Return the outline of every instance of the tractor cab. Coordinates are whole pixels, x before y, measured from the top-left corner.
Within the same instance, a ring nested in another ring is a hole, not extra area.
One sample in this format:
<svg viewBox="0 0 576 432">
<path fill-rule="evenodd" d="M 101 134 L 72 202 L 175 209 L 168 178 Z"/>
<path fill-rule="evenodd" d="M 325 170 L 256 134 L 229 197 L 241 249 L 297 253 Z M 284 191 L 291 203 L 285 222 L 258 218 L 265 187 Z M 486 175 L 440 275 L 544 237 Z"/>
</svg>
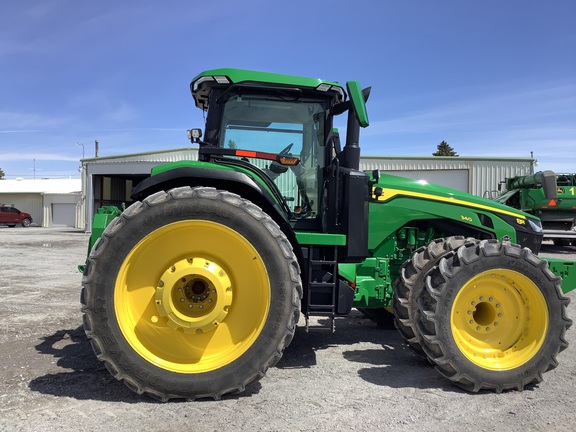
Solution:
<svg viewBox="0 0 576 432">
<path fill-rule="evenodd" d="M 350 165 L 340 147 L 338 135 L 333 129 L 333 116 L 348 111 L 356 112 L 346 97 L 346 93 L 340 84 L 314 79 L 233 69 L 221 69 L 204 72 L 192 80 L 191 90 L 197 107 L 207 112 L 204 138 L 198 129 L 189 132 L 191 140 L 200 144 L 199 157 L 201 161 L 240 165 L 256 173 L 279 198 L 280 203 L 293 228 L 321 232 L 339 232 L 345 235 L 347 230 L 341 227 L 341 220 L 330 209 L 329 201 L 342 194 L 343 190 L 337 183 L 343 183 L 343 176 L 339 172 Z M 363 95 L 358 91 L 353 94 L 361 111 L 365 113 Z M 364 180 L 362 195 L 366 197 L 366 184 Z M 335 200 L 343 205 L 345 200 Z M 358 170 L 358 166 L 348 167 Z M 329 198 L 331 190 L 333 197 Z"/>
</svg>

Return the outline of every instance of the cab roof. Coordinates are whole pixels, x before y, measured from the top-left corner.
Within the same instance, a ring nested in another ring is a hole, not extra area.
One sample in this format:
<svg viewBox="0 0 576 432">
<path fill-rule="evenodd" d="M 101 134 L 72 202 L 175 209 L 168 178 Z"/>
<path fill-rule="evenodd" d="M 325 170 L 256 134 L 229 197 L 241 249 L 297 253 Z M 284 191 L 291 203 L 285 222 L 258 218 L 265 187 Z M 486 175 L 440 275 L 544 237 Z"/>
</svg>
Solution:
<svg viewBox="0 0 576 432">
<path fill-rule="evenodd" d="M 195 105 L 200 109 L 207 110 L 208 106 L 208 98 L 213 87 L 228 87 L 239 84 L 254 85 L 260 85 L 264 88 L 267 86 L 293 88 L 314 91 L 333 97 L 335 103 L 343 102 L 346 98 L 346 94 L 342 85 L 338 83 L 312 78 L 248 70 L 229 68 L 221 68 L 202 72 L 193 79 L 190 85 L 190 88 L 195 101 Z"/>
</svg>

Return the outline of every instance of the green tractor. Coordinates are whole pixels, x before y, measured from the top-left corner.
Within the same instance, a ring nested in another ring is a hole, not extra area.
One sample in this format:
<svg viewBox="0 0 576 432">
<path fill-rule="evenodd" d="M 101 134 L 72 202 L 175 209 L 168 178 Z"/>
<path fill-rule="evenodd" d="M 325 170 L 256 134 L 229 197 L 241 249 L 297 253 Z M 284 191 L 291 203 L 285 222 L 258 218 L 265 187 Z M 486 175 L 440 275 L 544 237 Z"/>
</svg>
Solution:
<svg viewBox="0 0 576 432">
<path fill-rule="evenodd" d="M 505 179 L 501 184 L 505 184 L 505 191 L 494 200 L 534 215 L 540 218 L 543 226 L 544 239 L 550 239 L 557 245 L 563 246 L 576 245 L 576 174 L 556 174 L 551 171 L 545 171 L 526 176 L 518 176 Z"/>
<path fill-rule="evenodd" d="M 111 373 L 134 391 L 165 401 L 172 398 L 219 398 L 224 394 L 242 392 L 249 383 L 261 379 L 269 368 L 277 363 L 293 338 L 300 315 L 325 317 L 334 329 L 334 318 L 348 315 L 354 307 L 381 324 L 393 320 L 408 345 L 449 380 L 469 391 L 521 389 L 541 381 L 543 373 L 557 366 L 556 355 L 567 347 L 565 333 L 572 321 L 566 317 L 567 298 L 562 294 L 576 287 L 572 262 L 544 261 L 536 257 L 543 237 L 539 218 L 501 204 L 450 189 L 390 175 L 360 171 L 359 130 L 369 125 L 365 104 L 370 92 L 354 81 L 345 84 L 293 76 L 233 69 L 220 69 L 203 72 L 190 83 L 195 105 L 206 113 L 205 130 L 191 129 L 188 137 L 199 146 L 199 160 L 175 162 L 155 167 L 150 176 L 133 189 L 134 204 L 123 211 L 105 207 L 96 215 L 84 273 L 81 299 L 85 329 L 95 352 Z M 347 113 L 346 143 L 342 146 L 333 124 L 334 116 Z"/>
</svg>

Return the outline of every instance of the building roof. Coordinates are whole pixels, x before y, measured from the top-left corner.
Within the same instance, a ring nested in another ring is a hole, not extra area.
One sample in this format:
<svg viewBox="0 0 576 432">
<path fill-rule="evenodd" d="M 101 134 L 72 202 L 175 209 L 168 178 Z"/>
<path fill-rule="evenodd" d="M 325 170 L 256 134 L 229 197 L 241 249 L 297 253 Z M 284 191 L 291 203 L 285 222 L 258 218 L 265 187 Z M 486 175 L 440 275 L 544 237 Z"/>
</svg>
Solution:
<svg viewBox="0 0 576 432">
<path fill-rule="evenodd" d="M 75 193 L 80 193 L 82 188 L 80 179 L 44 179 L 30 180 L 0 180 L 0 193 L 29 193 L 52 194 Z"/>
<path fill-rule="evenodd" d="M 168 149 L 156 151 L 145 152 L 113 155 L 90 158 L 85 158 L 81 159 L 81 163 L 91 164 L 91 165 L 100 163 L 104 164 L 115 163 L 140 162 L 168 162 L 179 161 L 185 159 L 194 160 L 198 160 L 198 147 L 183 147 L 185 148 Z"/>
</svg>

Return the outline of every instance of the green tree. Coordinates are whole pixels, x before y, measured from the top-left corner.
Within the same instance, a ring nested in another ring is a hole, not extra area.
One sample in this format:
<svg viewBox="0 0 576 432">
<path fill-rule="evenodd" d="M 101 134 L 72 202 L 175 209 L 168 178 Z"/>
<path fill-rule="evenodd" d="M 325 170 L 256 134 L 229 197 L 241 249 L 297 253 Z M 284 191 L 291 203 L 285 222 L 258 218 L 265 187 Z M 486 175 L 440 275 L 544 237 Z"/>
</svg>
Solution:
<svg viewBox="0 0 576 432">
<path fill-rule="evenodd" d="M 237 147 L 235 141 L 234 141 L 230 139 L 229 139 L 228 143 L 228 147 L 231 149 L 236 149 Z"/>
<path fill-rule="evenodd" d="M 5 173 L 0 167 L 0 180 L 4 179 Z"/>
<path fill-rule="evenodd" d="M 443 140 L 437 147 L 437 151 L 432 154 L 434 156 L 459 156 L 454 150 L 447 142 Z"/>
</svg>

